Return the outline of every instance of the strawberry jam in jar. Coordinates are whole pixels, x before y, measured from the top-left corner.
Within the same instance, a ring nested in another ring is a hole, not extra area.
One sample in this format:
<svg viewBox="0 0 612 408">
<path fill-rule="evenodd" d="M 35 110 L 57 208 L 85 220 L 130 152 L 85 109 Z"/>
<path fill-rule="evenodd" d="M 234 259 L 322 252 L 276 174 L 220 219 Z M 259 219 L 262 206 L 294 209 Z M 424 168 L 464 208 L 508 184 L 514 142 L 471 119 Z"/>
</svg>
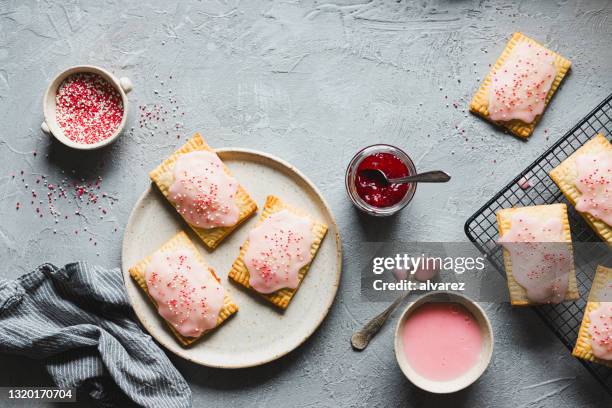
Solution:
<svg viewBox="0 0 612 408">
<path fill-rule="evenodd" d="M 390 179 L 416 174 L 415 166 L 409 156 L 399 148 L 390 145 L 380 144 L 364 148 L 355 155 L 349 164 L 345 178 L 346 188 L 350 199 L 357 208 L 371 215 L 378 216 L 387 216 L 395 213 L 407 205 L 413 198 L 417 185 L 413 183 L 386 183 L 371 172 L 375 170 L 380 170 Z"/>
</svg>

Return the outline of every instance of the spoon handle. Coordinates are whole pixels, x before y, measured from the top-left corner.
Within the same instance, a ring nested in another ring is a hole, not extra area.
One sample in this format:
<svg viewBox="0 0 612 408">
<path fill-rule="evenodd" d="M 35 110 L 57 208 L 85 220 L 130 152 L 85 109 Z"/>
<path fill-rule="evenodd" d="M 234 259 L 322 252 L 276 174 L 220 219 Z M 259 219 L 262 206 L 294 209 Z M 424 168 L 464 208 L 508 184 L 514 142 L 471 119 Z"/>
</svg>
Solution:
<svg viewBox="0 0 612 408">
<path fill-rule="evenodd" d="M 406 293 L 400 296 L 382 312 L 373 318 L 359 330 L 355 332 L 351 338 L 351 343 L 354 349 L 360 351 L 366 348 L 373 336 L 378 333 L 381 328 L 391 314 L 401 302 L 404 299 L 409 295 L 410 291 L 407 291 Z"/>
<path fill-rule="evenodd" d="M 443 171 L 435 170 L 437 171 L 431 171 L 420 173 L 418 174 L 400 178 L 388 179 L 389 183 L 396 183 L 398 184 L 412 182 L 428 182 L 437 183 L 446 182 L 452 179 L 450 175 Z"/>
</svg>

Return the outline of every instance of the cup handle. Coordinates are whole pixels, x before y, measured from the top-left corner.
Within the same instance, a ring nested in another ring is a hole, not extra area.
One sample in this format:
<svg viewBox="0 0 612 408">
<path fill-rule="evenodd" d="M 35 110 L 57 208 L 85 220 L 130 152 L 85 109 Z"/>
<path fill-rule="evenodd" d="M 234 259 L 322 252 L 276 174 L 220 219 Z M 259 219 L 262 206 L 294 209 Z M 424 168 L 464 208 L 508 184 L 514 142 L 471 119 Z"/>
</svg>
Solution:
<svg viewBox="0 0 612 408">
<path fill-rule="evenodd" d="M 126 77 L 123 77 L 119 79 L 119 82 L 121 87 L 126 94 L 130 92 L 133 88 L 133 85 L 130 79 Z"/>
<path fill-rule="evenodd" d="M 41 129 L 44 133 L 51 134 L 51 133 L 50 129 L 48 125 L 44 120 L 41 125 Z"/>
</svg>

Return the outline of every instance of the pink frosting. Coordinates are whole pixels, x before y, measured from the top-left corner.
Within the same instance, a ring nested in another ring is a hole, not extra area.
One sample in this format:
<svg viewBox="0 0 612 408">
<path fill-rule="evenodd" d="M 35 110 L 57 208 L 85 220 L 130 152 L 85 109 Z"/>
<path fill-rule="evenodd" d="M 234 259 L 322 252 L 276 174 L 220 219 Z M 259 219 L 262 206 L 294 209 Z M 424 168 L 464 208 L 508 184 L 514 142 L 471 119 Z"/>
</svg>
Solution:
<svg viewBox="0 0 612 408">
<path fill-rule="evenodd" d="M 205 331 L 211 329 L 216 326 L 219 313 L 224 303 L 224 291 L 221 285 L 204 265 L 197 261 L 192 251 L 186 248 L 181 248 L 173 251 L 156 253 L 144 272 L 149 295 L 156 301 L 158 308 L 158 313 L 166 320 L 182 335 L 188 337 L 198 337 Z"/>
<path fill-rule="evenodd" d="M 558 303 L 564 300 L 568 286 L 568 277 L 571 265 L 571 255 L 569 246 L 564 243 L 564 234 L 562 222 L 555 218 L 544 221 L 515 212 L 511 221 L 511 228 L 498 240 L 510 254 L 512 266 L 512 274 L 517 283 L 526 290 L 528 299 L 538 303 Z"/>
<path fill-rule="evenodd" d="M 489 92 L 489 118 L 495 121 L 508 121 L 514 119 L 518 119 L 526 123 L 532 123 L 535 117 L 543 112 L 547 95 L 556 76 L 557 71 L 554 65 L 555 58 L 551 52 L 537 45 L 522 41 L 517 43 L 506 60 L 499 69 L 493 70 Z"/>
<path fill-rule="evenodd" d="M 612 302 L 601 302 L 599 307 L 592 311 L 589 316 L 590 320 L 589 331 L 591 335 L 591 344 L 593 355 L 598 358 L 606 360 L 612 360 Z"/>
<path fill-rule="evenodd" d="M 468 310 L 459 304 L 442 302 L 429 302 L 420 306 L 407 318 L 401 334 L 403 339 L 403 349 L 406 359 L 412 368 L 424 377 L 434 381 L 448 381 L 456 378 L 467 372 L 478 363 L 483 347 L 483 336 L 477 320 Z"/>
<path fill-rule="evenodd" d="M 174 181 L 169 190 L 170 200 L 174 203 L 177 210 L 191 225 L 202 228 L 209 228 L 229 226 L 235 225 L 239 218 L 239 210 L 235 199 L 238 188 L 238 184 L 236 180 L 225 172 L 223 164 L 216 154 L 206 151 L 196 151 L 180 155 L 174 167 Z"/>
<path fill-rule="evenodd" d="M 578 211 L 589 213 L 594 217 L 601 220 L 607 224 L 612 226 L 612 152 L 608 151 L 598 153 L 579 155 L 576 159 L 577 178 L 575 182 L 576 188 L 582 193 L 581 197 L 577 200 L 576 207 Z"/>
<path fill-rule="evenodd" d="M 301 217 L 286 210 L 282 210 L 271 215 L 249 233 L 249 245 L 244 258 L 250 276 L 249 283 L 257 292 L 269 294 L 282 288 L 297 288 L 299 283 L 298 274 L 299 270 L 310 262 L 312 258 L 310 250 L 314 240 L 314 236 L 311 230 L 313 224 L 309 219 Z"/>
</svg>

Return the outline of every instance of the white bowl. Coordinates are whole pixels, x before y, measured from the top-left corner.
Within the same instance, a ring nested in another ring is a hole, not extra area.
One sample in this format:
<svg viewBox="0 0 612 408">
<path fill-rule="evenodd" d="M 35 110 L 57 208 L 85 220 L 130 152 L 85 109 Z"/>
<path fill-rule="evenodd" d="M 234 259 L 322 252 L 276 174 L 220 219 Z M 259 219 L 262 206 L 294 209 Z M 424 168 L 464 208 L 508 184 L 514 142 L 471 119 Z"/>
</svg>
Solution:
<svg viewBox="0 0 612 408">
<path fill-rule="evenodd" d="M 41 129 L 47 134 L 51 134 L 60 142 L 69 147 L 82 150 L 93 150 L 107 145 L 113 142 L 121 133 L 125 125 L 128 112 L 128 100 L 127 95 L 133 88 L 131 81 L 125 77 L 118 79 L 112 74 L 105 70 L 96 66 L 82 65 L 68 68 L 56 76 L 49 85 L 44 95 L 43 104 L 44 121 L 41 125 Z M 57 91 L 59 87 L 67 77 L 76 73 L 89 73 L 98 74 L 114 86 L 121 96 L 123 105 L 123 116 L 120 125 L 112 136 L 97 143 L 92 144 L 78 143 L 73 141 L 66 137 L 56 121 L 56 103 L 55 99 Z"/>
<path fill-rule="evenodd" d="M 494 340 L 490 321 L 481 307 L 469 298 L 453 292 L 440 291 L 427 294 L 407 306 L 400 318 L 396 327 L 395 336 L 395 352 L 397 361 L 404 375 L 416 386 L 426 391 L 441 394 L 456 392 L 467 387 L 476 381 L 484 372 L 488 366 L 492 356 Z M 479 325 L 481 331 L 483 342 L 478 362 L 469 370 L 457 378 L 446 381 L 435 381 L 422 376 L 413 369 L 408 362 L 405 355 L 402 335 L 404 326 L 410 315 L 422 305 L 432 301 L 455 302 L 465 307 L 474 317 Z"/>
</svg>

